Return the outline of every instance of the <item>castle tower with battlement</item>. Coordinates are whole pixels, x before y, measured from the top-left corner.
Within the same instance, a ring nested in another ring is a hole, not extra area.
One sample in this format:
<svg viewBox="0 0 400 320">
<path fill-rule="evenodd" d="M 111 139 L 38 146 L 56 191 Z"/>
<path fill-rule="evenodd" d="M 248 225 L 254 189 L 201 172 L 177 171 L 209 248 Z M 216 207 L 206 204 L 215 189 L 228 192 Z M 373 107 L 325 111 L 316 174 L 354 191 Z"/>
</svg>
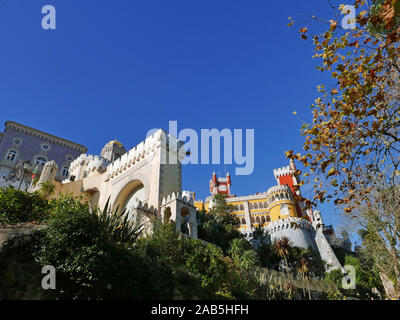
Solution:
<svg viewBox="0 0 400 320">
<path fill-rule="evenodd" d="M 219 178 L 213 173 L 210 183 L 210 191 L 211 195 L 204 201 L 195 201 L 194 204 L 198 210 L 210 211 L 213 196 L 217 194 L 225 194 L 218 188 L 223 183 L 229 184 L 229 193 L 225 193 L 230 196 L 226 198 L 226 203 L 232 205 L 233 209 L 232 214 L 236 216 L 240 222 L 239 230 L 248 240 L 252 241 L 255 228 L 260 227 L 267 233 L 271 242 L 283 237 L 287 237 L 293 246 L 304 248 L 311 247 L 319 252 L 322 259 L 328 262 L 329 269 L 338 268 L 342 268 L 322 230 L 324 225 L 322 219 L 321 213 L 317 210 L 307 212 L 301 208 L 298 202 L 298 197 L 300 194 L 300 189 L 298 185 L 299 180 L 296 174 L 297 170 L 293 161 L 291 161 L 290 165 L 272 170 L 278 184 L 270 188 L 267 191 L 251 195 L 235 197 L 230 194 L 230 188 L 231 180 Z"/>
</svg>

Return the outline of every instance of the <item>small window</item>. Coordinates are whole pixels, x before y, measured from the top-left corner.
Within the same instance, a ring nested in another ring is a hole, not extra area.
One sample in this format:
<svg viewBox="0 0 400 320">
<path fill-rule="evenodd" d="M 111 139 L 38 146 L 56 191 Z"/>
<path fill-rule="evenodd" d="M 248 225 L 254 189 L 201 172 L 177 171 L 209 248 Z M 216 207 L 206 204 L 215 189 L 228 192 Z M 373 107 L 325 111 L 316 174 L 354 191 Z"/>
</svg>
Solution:
<svg viewBox="0 0 400 320">
<path fill-rule="evenodd" d="M 13 140 L 15 145 L 19 146 L 22 142 L 21 139 L 17 138 L 16 138 Z"/>
<path fill-rule="evenodd" d="M 7 154 L 6 159 L 11 161 L 15 162 L 17 158 L 17 153 L 18 155 L 17 151 L 13 150 L 10 150 Z"/>
<path fill-rule="evenodd" d="M 40 166 L 44 166 L 46 164 L 47 160 L 43 157 L 37 157 L 35 161 L 35 163 L 39 165 Z"/>
<path fill-rule="evenodd" d="M 83 176 L 83 178 L 86 178 L 88 174 L 87 175 L 87 171 L 84 171 Z"/>
<path fill-rule="evenodd" d="M 43 144 L 42 147 L 42 149 L 46 151 L 49 150 L 49 145 L 45 144 Z"/>
<path fill-rule="evenodd" d="M 281 214 L 284 215 L 289 215 L 289 209 L 287 205 L 282 205 L 280 209 Z"/>
<path fill-rule="evenodd" d="M 62 176 L 67 177 L 69 176 L 69 168 L 68 167 L 64 167 L 62 171 Z"/>
</svg>

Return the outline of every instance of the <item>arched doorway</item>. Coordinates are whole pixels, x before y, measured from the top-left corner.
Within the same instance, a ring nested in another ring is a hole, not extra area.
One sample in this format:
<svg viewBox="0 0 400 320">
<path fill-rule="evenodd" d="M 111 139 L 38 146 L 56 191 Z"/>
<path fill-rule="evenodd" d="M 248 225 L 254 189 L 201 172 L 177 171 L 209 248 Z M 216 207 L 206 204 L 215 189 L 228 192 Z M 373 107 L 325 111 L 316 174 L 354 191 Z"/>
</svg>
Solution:
<svg viewBox="0 0 400 320">
<path fill-rule="evenodd" d="M 118 196 L 116 202 L 115 200 L 114 208 L 119 207 L 119 210 L 126 210 L 129 215 L 130 219 L 135 218 L 136 216 L 136 209 L 138 206 L 140 200 L 142 203 L 146 200 L 145 197 L 145 191 L 144 186 L 142 182 L 138 180 L 134 180 L 124 187 Z"/>
</svg>

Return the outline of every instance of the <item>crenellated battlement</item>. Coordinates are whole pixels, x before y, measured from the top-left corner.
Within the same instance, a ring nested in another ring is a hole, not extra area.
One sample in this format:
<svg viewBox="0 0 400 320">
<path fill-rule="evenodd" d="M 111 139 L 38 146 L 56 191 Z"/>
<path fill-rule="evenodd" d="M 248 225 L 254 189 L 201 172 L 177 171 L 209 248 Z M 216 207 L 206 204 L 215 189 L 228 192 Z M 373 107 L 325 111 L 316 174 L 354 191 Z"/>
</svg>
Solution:
<svg viewBox="0 0 400 320">
<path fill-rule="evenodd" d="M 138 213 L 140 213 L 144 214 L 148 216 L 149 215 L 156 217 L 157 217 L 158 213 L 158 209 L 153 206 L 149 206 L 147 202 L 138 201 L 138 203 L 136 209 Z"/>
<path fill-rule="evenodd" d="M 169 152 L 174 152 L 179 146 L 178 142 L 175 138 L 170 135 L 168 135 L 161 129 L 160 129 L 147 138 L 122 156 L 107 167 L 108 178 L 113 178 L 117 176 L 129 168 L 133 165 L 141 161 L 148 156 L 156 153 L 160 148 L 163 151 L 169 150 Z"/>
<path fill-rule="evenodd" d="M 299 218 L 289 217 L 281 220 L 277 220 L 271 223 L 264 227 L 266 231 L 270 234 L 272 234 L 278 231 L 280 231 L 290 229 L 294 230 L 299 229 L 309 231 L 315 231 L 311 223 L 307 220 Z"/>
<path fill-rule="evenodd" d="M 276 179 L 280 178 L 278 177 L 286 176 L 294 174 L 295 170 L 292 169 L 290 165 L 287 166 L 275 169 L 273 169 L 273 172 Z"/>
<path fill-rule="evenodd" d="M 107 160 L 98 156 L 96 156 L 91 160 L 89 161 L 87 169 L 88 175 L 89 175 L 95 172 L 104 172 L 107 168 L 110 162 Z"/>
<path fill-rule="evenodd" d="M 177 193 L 174 192 L 166 197 L 165 196 L 162 200 L 162 206 L 164 206 L 173 201 L 178 200 L 182 202 L 186 203 L 192 206 L 194 205 L 193 198 L 193 192 L 187 191 L 182 191 L 182 193 L 177 192 Z"/>
<path fill-rule="evenodd" d="M 100 159 L 101 158 L 97 155 L 82 154 L 72 162 L 71 163 L 69 169 L 70 167 L 70 171 L 74 170 L 79 167 L 85 164 L 89 164 L 89 162 L 96 159 Z"/>
</svg>

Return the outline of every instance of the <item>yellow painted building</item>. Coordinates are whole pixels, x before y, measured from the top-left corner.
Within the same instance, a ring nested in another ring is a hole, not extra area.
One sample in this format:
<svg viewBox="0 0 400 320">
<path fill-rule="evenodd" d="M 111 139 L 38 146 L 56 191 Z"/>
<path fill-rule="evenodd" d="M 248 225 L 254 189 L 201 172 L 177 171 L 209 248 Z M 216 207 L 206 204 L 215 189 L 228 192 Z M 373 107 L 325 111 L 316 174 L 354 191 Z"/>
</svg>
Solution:
<svg viewBox="0 0 400 320">
<path fill-rule="evenodd" d="M 292 162 L 289 166 L 274 170 L 274 174 L 277 181 L 278 185 L 270 188 L 267 192 L 260 193 L 252 195 L 238 197 L 230 195 L 226 195 L 226 202 L 234 207 L 232 214 L 236 215 L 241 222 L 240 229 L 243 233 L 249 233 L 254 227 L 261 226 L 265 227 L 274 222 L 289 218 L 302 218 L 304 214 L 297 204 L 293 191 L 293 186 L 297 185 L 297 178 L 295 175 L 296 168 Z M 195 201 L 194 205 L 199 210 L 209 211 L 212 204 L 212 195 L 204 201 Z M 215 181 L 214 175 L 210 183 L 218 184 L 218 177 Z M 212 184 L 209 190 L 213 190 Z"/>
</svg>

